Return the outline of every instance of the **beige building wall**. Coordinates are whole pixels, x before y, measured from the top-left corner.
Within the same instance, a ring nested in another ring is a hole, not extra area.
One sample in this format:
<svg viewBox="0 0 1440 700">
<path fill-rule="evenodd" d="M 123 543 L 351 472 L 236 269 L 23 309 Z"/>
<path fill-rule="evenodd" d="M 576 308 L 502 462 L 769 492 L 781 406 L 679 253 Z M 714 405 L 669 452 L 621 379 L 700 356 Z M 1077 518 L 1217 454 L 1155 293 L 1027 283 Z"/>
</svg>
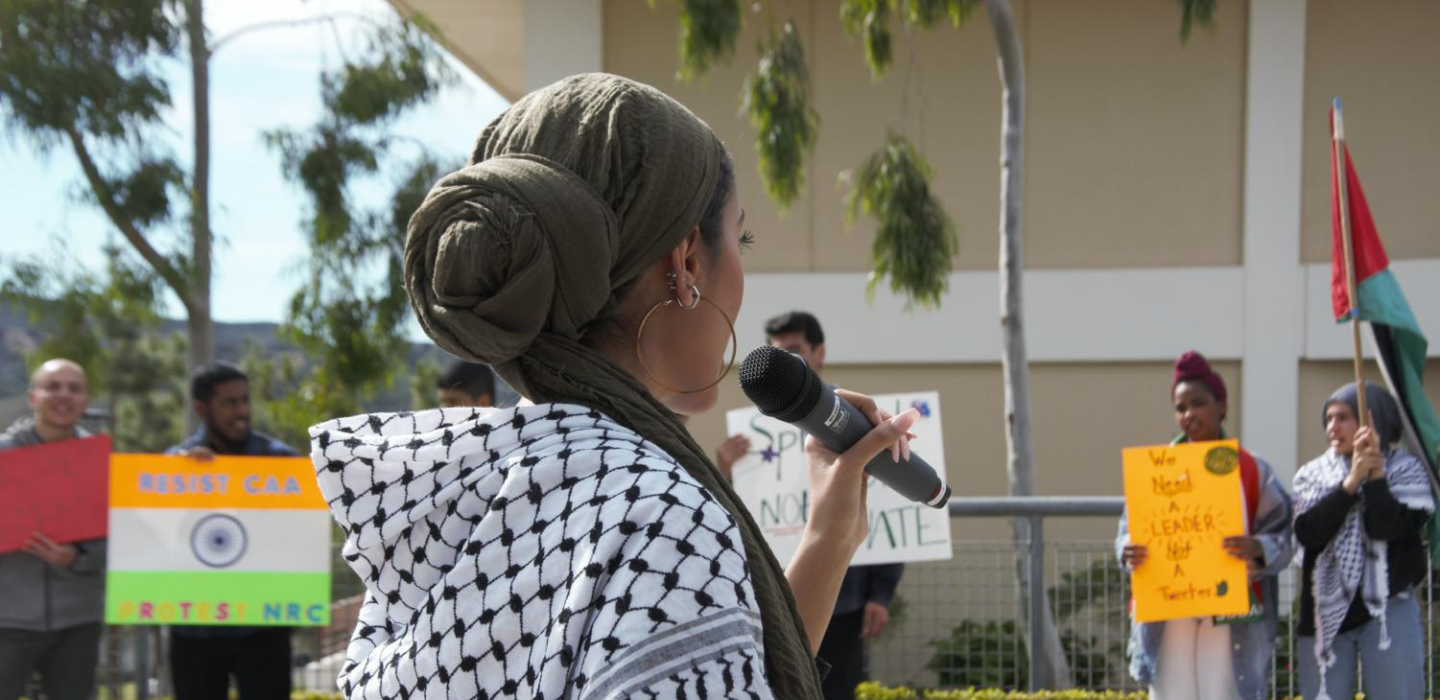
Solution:
<svg viewBox="0 0 1440 700">
<path fill-rule="evenodd" d="M 735 56 L 690 85 L 677 79 L 675 4 L 605 0 L 598 33 L 603 55 L 597 67 L 652 83 L 678 97 L 714 125 L 740 160 L 742 193 L 764 245 L 749 263 L 755 271 L 865 271 L 873 223 L 845 231 L 837 174 L 858 164 L 892 128 L 915 139 L 937 168 L 936 187 L 962 232 L 956 270 L 991 270 L 997 255 L 999 90 L 991 34 L 982 12 L 966 28 L 907 32 L 897 26 L 894 69 L 881 82 L 870 79 L 859 42 L 843 34 L 834 0 L 775 0 L 748 14 Z M 1156 0 L 1014 0 L 1026 56 L 1029 107 L 1027 157 L 1027 264 L 1032 268 L 1206 265 L 1234 265 L 1243 259 L 1242 222 L 1248 41 L 1274 42 L 1275 36 L 1249 37 L 1252 12 L 1248 2 L 1219 3 L 1215 29 L 1199 28 L 1186 45 L 1178 40 L 1178 8 Z M 1329 259 L 1329 162 L 1327 112 L 1331 97 L 1345 98 L 1352 145 L 1389 252 L 1397 259 L 1440 258 L 1440 237 L 1432 231 L 1440 200 L 1430 195 L 1440 183 L 1440 126 L 1430 117 L 1440 109 L 1440 84 L 1431 74 L 1440 52 L 1429 31 L 1440 21 L 1440 6 L 1429 0 L 1391 0 L 1375 3 L 1303 0 L 1303 179 L 1301 260 L 1314 264 Z M 753 133 L 740 111 L 739 91 L 770 17 L 795 19 L 806 43 L 822 126 L 805 196 L 784 218 L 769 203 L 754 174 Z M 527 88 L 527 59 L 556 51 L 528 44 L 556 33 L 523 31 L 529 22 L 554 22 L 554 15 L 535 16 L 538 0 L 392 0 L 402 13 L 421 12 L 444 28 L 443 41 L 471 69 L 512 98 Z"/>
<path fill-rule="evenodd" d="M 1042 465 L 1056 458 L 1047 444 L 1085 445 L 1087 463 L 1155 430 L 1079 429 L 1105 409 L 1074 408 L 1065 382 L 1112 381 L 1096 402 L 1128 405 L 1144 399 L 1128 378 L 1152 375 L 1164 386 L 1165 360 L 1190 346 L 1243 363 L 1250 377 L 1250 430 L 1275 455 L 1306 446 L 1305 420 L 1286 416 L 1314 368 L 1300 363 L 1344 356 L 1321 304 L 1317 267 L 1329 257 L 1325 113 L 1332 94 L 1349 99 L 1350 134 L 1386 242 L 1423 325 L 1440 322 L 1428 300 L 1440 291 L 1440 236 L 1432 235 L 1440 144 L 1431 117 L 1440 105 L 1440 84 L 1429 76 L 1440 51 L 1426 32 L 1440 17 L 1440 6 L 1426 0 L 1358 4 L 1329 0 L 1220 3 L 1214 28 L 1201 27 L 1182 44 L 1177 5 L 1156 0 L 1015 0 L 1028 80 L 1026 249 L 1032 348 L 1044 362 L 1034 365 L 1036 424 Z M 849 365 L 831 371 L 891 391 L 918 375 L 944 391 L 974 398 L 975 435 L 967 446 L 1003 464 L 997 343 L 981 338 L 994 330 L 993 276 L 997 256 L 999 87 L 988 20 L 979 12 L 965 28 L 907 32 L 896 22 L 894 67 L 882 81 L 872 80 L 859 41 L 844 35 L 834 0 L 777 0 L 746 7 L 746 27 L 733 57 L 693 84 L 678 81 L 676 4 L 605 0 L 594 23 L 526 33 L 525 57 L 547 53 L 535 40 L 563 47 L 566 34 L 593 32 L 603 49 L 593 63 L 577 63 L 574 70 L 605 69 L 654 84 L 683 101 L 714 126 L 736 155 L 741 195 L 759 244 L 745 259 L 757 287 L 771 291 L 746 300 L 752 316 L 787 298 L 823 289 L 828 296 L 863 285 L 874 227 L 866 220 L 846 232 L 837 174 L 860 163 L 891 129 L 910 135 L 936 165 L 936 189 L 959 225 L 962 244 L 944 313 L 905 315 L 885 298 L 853 315 L 825 309 L 825 323 L 851 339 Z M 765 196 L 755 169 L 751 129 L 740 110 L 740 88 L 772 18 L 793 18 L 807 47 L 821 129 L 801 200 L 783 217 Z M 882 338 L 922 327 L 958 329 L 937 346 L 954 351 L 916 358 L 894 350 Z M 1092 472 L 1070 482 L 1042 468 L 1041 488 L 1052 494 L 1097 486 Z M 536 20 L 541 0 L 524 0 L 524 6 L 492 4 L 473 10 L 509 22 L 516 11 Z M 418 9 L 467 27 L 452 0 L 412 0 Z M 978 484 L 984 493 L 1003 493 L 1003 469 Z M 1237 412 L 1242 402 L 1239 363 L 1229 370 Z M 461 31 L 454 36 L 462 53 L 484 54 Z M 1140 291 L 1160 283 L 1183 298 Z M 1206 321 L 1176 326 L 1175 317 Z M 1066 307 L 1058 295 L 1084 302 Z M 696 422 L 719 426 L 715 415 Z"/>
<path fill-rule="evenodd" d="M 1030 112 L 1027 127 L 1027 263 L 1033 267 L 1076 267 L 1234 265 L 1241 261 L 1241 220 L 1247 2 L 1218 2 L 1214 31 L 1199 30 L 1183 45 L 1179 37 L 1179 13 L 1176 3 L 1141 0 L 1078 2 L 1072 0 L 1032 0 L 1024 23 Z"/>
<path fill-rule="evenodd" d="M 1431 75 L 1440 51 L 1426 33 L 1440 21 L 1440 6 L 1426 0 L 1358 4 L 1332 0 L 1219 2 L 1215 28 L 1200 27 L 1185 45 L 1179 40 L 1179 8 L 1162 0 L 1015 0 L 1028 79 L 1026 242 L 1032 349 L 1045 351 L 1032 376 L 1040 491 L 1051 494 L 1117 494 L 1120 447 L 1163 440 L 1171 434 L 1168 357 L 1192 346 L 1219 355 L 1235 406 L 1227 426 L 1241 432 L 1241 359 L 1249 373 L 1251 441 L 1271 440 L 1262 453 L 1314 454 L 1321 446 L 1311 407 L 1343 379 L 1328 359 L 1343 355 L 1321 304 L 1316 267 L 1329 259 L 1326 105 L 1334 94 L 1348 99 L 1351 140 L 1386 244 L 1396 260 L 1421 258 L 1400 273 L 1423 325 L 1440 322 L 1429 301 L 1439 292 L 1440 237 L 1427 227 L 1437 216 L 1440 85 Z M 872 81 L 858 41 L 843 34 L 834 0 L 775 0 L 748 14 L 735 56 L 692 84 L 677 80 L 676 4 L 605 0 L 597 29 L 603 47 L 597 68 L 633 77 L 668 91 L 712 124 L 736 155 L 740 192 L 759 245 L 744 258 L 749 273 L 770 273 L 768 300 L 746 299 L 752 314 L 786 293 L 859 287 L 867 270 L 873 223 L 845 230 L 839 172 L 857 166 L 893 129 L 914 139 L 936 167 L 936 189 L 960 228 L 961 253 L 954 263 L 963 289 L 945 300 L 946 315 L 895 316 L 889 331 L 937 324 L 962 330 L 948 364 L 904 364 L 882 339 L 829 371 L 830 379 L 864 391 L 937 388 L 946 399 L 948 459 L 958 493 L 1005 494 L 1001 380 L 995 354 L 976 351 L 980 327 L 993 328 L 995 301 L 977 302 L 997 262 L 999 99 L 993 41 L 983 11 L 966 28 L 908 32 L 896 25 L 894 67 L 882 81 Z M 807 47 L 821 129 L 802 198 L 784 216 L 770 203 L 756 174 L 752 130 L 740 110 L 740 89 L 771 17 L 794 19 Z M 694 431 L 709 446 L 723 438 L 723 410 L 746 405 L 732 381 L 715 413 L 695 419 Z M 822 321 L 868 343 L 882 300 L 861 314 L 826 313 Z M 1181 300 L 1140 291 L 1158 283 L 1201 301 L 1177 314 L 1214 323 L 1171 326 Z M 1046 294 L 1072 289 L 1086 305 L 1043 316 Z M 1092 318 L 1108 328 L 1099 347 L 1092 327 L 1067 320 Z M 414 0 L 419 9 L 451 9 L 451 0 Z M 1300 403 L 1294 422 L 1271 420 Z M 1276 469 L 1288 474 L 1297 459 L 1286 454 Z"/>
<path fill-rule="evenodd" d="M 1329 262 L 1331 253 L 1330 164 L 1328 110 L 1332 97 L 1344 100 L 1347 140 L 1380 234 L 1391 258 L 1440 258 L 1440 253 L 1440 120 L 1440 84 L 1435 70 L 1440 64 L 1440 41 L 1436 41 L 1435 29 L 1440 26 L 1440 4 L 1429 0 L 1392 0 L 1359 3 L 1342 0 L 1308 0 L 1307 9 L 1302 234 L 1302 250 L 1304 262 Z"/>
<path fill-rule="evenodd" d="M 863 221 L 847 232 L 837 175 L 860 164 L 895 129 L 919 144 L 936 169 L 935 188 L 960 229 L 961 249 L 955 269 L 993 269 L 998 257 L 1000 91 L 991 34 L 982 12 L 964 29 L 938 28 L 926 33 L 895 30 L 895 66 L 880 83 L 871 79 L 859 41 L 844 35 L 835 2 L 816 0 L 766 3 L 763 15 L 748 14 L 735 57 L 702 80 L 687 85 L 677 78 L 677 53 L 674 38 L 677 11 L 672 4 L 609 0 L 604 7 L 604 69 L 656 85 L 691 107 L 730 144 L 740 170 L 741 196 L 760 244 L 746 262 L 753 271 L 867 271 L 874 224 Z M 1246 3 L 1221 3 L 1215 31 L 1197 31 L 1187 45 L 1179 42 L 1179 10 L 1171 4 L 1146 0 L 1077 3 L 1070 0 L 1020 0 L 1015 4 L 1025 44 L 1029 87 L 1026 257 L 1030 268 L 1229 265 L 1240 263 Z M 753 155 L 753 133 L 739 107 L 744 75 L 756 65 L 755 45 L 768 25 L 768 16 L 794 18 L 807 48 L 821 128 L 804 195 L 787 216 L 780 216 L 761 189 Z"/>
<path fill-rule="evenodd" d="M 603 7 L 603 70 L 653 85 L 681 101 L 709 123 L 734 154 L 739 195 L 747 214 L 746 226 L 757 237 L 756 249 L 745 258 L 747 271 L 803 271 L 812 269 L 809 200 L 799 202 L 784 219 L 770 202 L 757 176 L 752 131 L 740 111 L 740 89 L 747 71 L 754 68 L 754 61 L 746 61 L 739 57 L 752 56 L 764 25 L 748 15 L 745 31 L 738 41 L 736 60 L 720 63 L 706 78 L 687 83 L 678 79 L 677 10 L 673 2 L 656 2 L 653 11 L 646 2 L 608 0 Z M 795 18 L 802 37 L 812 36 L 809 3 L 799 1 L 766 3 L 777 16 Z"/>
</svg>

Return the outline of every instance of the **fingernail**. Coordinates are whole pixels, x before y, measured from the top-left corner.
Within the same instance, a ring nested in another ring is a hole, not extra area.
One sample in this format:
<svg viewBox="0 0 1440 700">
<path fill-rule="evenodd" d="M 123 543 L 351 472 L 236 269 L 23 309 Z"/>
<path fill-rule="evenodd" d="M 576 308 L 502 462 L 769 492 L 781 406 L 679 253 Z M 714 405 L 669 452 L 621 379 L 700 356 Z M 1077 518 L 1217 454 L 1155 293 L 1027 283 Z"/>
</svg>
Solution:
<svg viewBox="0 0 1440 700">
<path fill-rule="evenodd" d="M 908 432 L 911 427 L 918 421 L 919 415 L 918 411 L 912 408 L 905 411 L 892 419 L 892 425 L 902 433 Z"/>
<path fill-rule="evenodd" d="M 891 446 L 890 450 L 892 462 L 898 463 L 900 460 L 900 448 L 898 442 Z"/>
<path fill-rule="evenodd" d="M 908 442 L 908 438 L 901 441 L 901 449 L 904 461 L 908 462 L 910 459 L 910 450 Z"/>
</svg>

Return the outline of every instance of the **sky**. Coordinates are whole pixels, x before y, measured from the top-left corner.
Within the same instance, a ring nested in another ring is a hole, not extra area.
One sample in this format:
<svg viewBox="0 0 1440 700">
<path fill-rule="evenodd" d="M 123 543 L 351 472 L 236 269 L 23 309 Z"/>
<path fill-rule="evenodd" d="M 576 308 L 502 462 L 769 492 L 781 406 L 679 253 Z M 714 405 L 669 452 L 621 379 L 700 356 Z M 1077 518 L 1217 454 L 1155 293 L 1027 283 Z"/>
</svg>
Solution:
<svg viewBox="0 0 1440 700">
<path fill-rule="evenodd" d="M 302 231 L 306 205 L 302 192 L 283 178 L 279 155 L 262 144 L 261 132 L 279 127 L 306 128 L 320 118 L 319 76 L 324 67 L 339 65 L 342 50 L 353 56 L 363 52 L 360 42 L 368 25 L 356 19 L 339 19 L 333 28 L 327 23 L 276 27 L 247 33 L 222 46 L 211 60 L 211 226 L 217 238 L 212 306 L 217 322 L 282 321 L 290 295 L 301 283 L 299 266 L 307 251 Z M 85 185 L 73 152 L 63 146 L 44 151 L 0 126 L 0 169 L 4 182 L 0 196 L 0 260 L 36 255 L 98 267 L 103 262 L 102 247 L 109 241 L 124 242 L 99 210 L 79 199 Z M 463 162 L 481 129 L 509 104 L 458 61 L 450 61 L 459 82 L 399 122 L 394 131 L 420 140 L 444 161 Z M 389 18 L 394 12 L 384 0 L 248 0 L 244 2 L 209 2 L 204 11 L 213 43 L 238 28 L 260 23 L 339 13 Z M 191 97 L 188 62 L 166 63 L 173 103 L 167 114 L 163 140 L 182 163 L 190 161 Z M 357 191 L 385 198 L 385 189 L 378 184 Z M 409 334 L 418 341 L 424 336 L 413 322 Z M 172 300 L 172 316 L 180 317 L 179 303 Z"/>
</svg>

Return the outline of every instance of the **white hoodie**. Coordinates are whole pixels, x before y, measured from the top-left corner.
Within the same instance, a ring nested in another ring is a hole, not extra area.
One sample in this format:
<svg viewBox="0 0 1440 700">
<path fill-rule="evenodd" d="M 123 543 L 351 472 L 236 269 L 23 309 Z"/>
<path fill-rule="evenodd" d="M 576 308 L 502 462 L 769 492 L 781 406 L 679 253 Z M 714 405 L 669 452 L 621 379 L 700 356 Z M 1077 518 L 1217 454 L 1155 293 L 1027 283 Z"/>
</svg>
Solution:
<svg viewBox="0 0 1440 700">
<path fill-rule="evenodd" d="M 338 685 L 349 698 L 593 698 L 648 697 L 771 698 L 764 675 L 760 620 L 738 531 L 731 516 L 666 453 L 596 411 L 575 405 L 547 404 L 506 409 L 452 409 L 343 418 L 311 427 L 312 454 L 322 492 L 347 535 L 343 555 L 367 586 L 367 597 Z"/>
</svg>

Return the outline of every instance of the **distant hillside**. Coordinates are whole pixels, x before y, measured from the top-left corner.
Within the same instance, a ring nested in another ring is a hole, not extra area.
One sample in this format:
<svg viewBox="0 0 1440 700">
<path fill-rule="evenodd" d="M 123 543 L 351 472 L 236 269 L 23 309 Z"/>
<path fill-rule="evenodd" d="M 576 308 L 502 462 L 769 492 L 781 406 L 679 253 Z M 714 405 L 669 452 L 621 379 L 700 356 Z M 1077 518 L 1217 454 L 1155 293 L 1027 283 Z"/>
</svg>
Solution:
<svg viewBox="0 0 1440 700">
<path fill-rule="evenodd" d="M 43 330 L 28 322 L 24 315 L 5 305 L 0 305 L 0 429 L 28 411 L 24 397 L 29 384 L 23 356 L 37 346 L 44 336 Z M 257 342 L 269 356 L 293 355 L 303 363 L 304 358 L 295 347 L 278 339 L 275 334 L 277 323 L 219 323 L 215 325 L 216 354 L 219 359 L 238 362 L 244 352 L 247 340 Z M 395 385 L 372 400 L 366 408 L 377 411 L 404 410 L 410 408 L 409 378 L 413 372 L 405 371 L 398 377 Z M 412 370 L 423 358 L 443 364 L 452 358 L 434 345 L 411 343 L 407 369 Z M 184 331 L 183 321 L 167 321 L 166 330 Z"/>
</svg>

